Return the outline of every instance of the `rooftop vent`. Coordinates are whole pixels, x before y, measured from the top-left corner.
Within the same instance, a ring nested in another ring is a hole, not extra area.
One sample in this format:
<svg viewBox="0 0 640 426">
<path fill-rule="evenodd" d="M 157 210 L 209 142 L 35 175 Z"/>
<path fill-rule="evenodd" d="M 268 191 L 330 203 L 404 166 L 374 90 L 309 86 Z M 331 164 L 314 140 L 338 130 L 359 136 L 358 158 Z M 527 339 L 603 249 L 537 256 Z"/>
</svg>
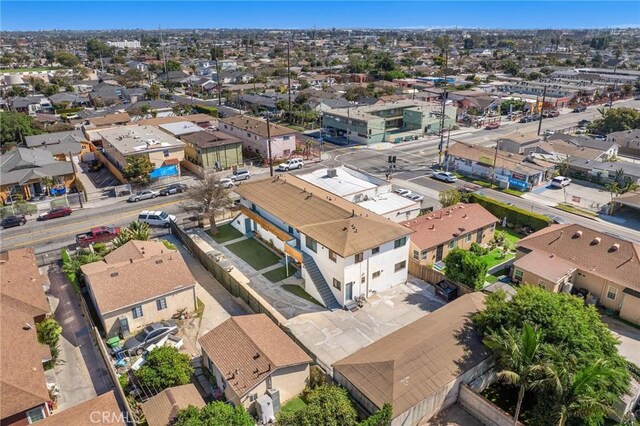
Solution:
<svg viewBox="0 0 640 426">
<path fill-rule="evenodd" d="M 597 245 L 601 242 L 601 238 L 600 237 L 596 237 L 591 241 L 591 245 Z"/>
<path fill-rule="evenodd" d="M 154 262 L 157 264 L 161 264 L 163 263 L 163 259 L 159 259 Z"/>
<path fill-rule="evenodd" d="M 337 177 L 337 170 L 332 168 L 331 169 L 327 169 L 327 173 L 326 176 L 330 178 Z"/>
<path fill-rule="evenodd" d="M 116 277 L 120 274 L 117 272 L 113 272 L 109 275 L 112 277 Z"/>
<path fill-rule="evenodd" d="M 582 236 L 583 232 L 580 230 L 579 230 L 575 232 L 573 236 L 575 238 L 580 238 Z"/>
<path fill-rule="evenodd" d="M 467 218 L 467 214 L 463 214 L 462 218 L 465 219 Z"/>
<path fill-rule="evenodd" d="M 614 252 L 619 250 L 620 246 L 618 243 L 615 243 L 611 246 L 610 251 Z"/>
<path fill-rule="evenodd" d="M 433 223 L 429 228 L 430 230 L 434 230 L 435 229 L 435 225 Z"/>
</svg>

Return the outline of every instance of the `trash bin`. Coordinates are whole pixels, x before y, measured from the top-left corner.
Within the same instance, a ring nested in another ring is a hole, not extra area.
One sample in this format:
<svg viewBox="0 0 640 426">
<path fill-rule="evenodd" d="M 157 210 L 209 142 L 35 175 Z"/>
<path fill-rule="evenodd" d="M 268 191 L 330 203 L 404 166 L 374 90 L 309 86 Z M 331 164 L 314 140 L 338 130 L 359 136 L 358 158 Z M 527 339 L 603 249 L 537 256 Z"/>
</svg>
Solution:
<svg viewBox="0 0 640 426">
<path fill-rule="evenodd" d="M 120 341 L 120 339 L 118 336 L 114 336 L 106 341 L 106 343 L 109 348 L 113 348 L 119 345 Z"/>
</svg>

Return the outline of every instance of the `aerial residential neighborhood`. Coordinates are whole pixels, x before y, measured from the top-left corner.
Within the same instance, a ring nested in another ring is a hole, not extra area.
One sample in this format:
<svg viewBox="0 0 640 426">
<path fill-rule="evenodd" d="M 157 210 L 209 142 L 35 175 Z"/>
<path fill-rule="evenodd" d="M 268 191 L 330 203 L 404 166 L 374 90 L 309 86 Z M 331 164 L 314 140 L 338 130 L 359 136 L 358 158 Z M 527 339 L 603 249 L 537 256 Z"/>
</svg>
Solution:
<svg viewBox="0 0 640 426">
<path fill-rule="evenodd" d="M 299 426 L 375 426 L 640 425 L 640 3 L 627 1 L 295 2 L 40 2 L 7 0 L 0 4 L 0 425 Z"/>
</svg>

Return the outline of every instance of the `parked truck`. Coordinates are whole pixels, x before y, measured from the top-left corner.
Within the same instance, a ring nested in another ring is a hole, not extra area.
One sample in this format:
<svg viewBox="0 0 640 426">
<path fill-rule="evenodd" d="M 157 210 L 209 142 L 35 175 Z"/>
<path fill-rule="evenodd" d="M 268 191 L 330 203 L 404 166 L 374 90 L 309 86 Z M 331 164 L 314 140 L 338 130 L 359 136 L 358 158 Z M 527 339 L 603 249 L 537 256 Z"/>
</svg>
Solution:
<svg viewBox="0 0 640 426">
<path fill-rule="evenodd" d="M 87 247 L 91 244 L 102 242 L 108 242 L 113 240 L 120 232 L 121 228 L 119 227 L 113 227 L 104 226 L 92 228 L 89 232 L 78 234 L 76 236 L 76 242 L 78 246 L 83 247 Z"/>
</svg>

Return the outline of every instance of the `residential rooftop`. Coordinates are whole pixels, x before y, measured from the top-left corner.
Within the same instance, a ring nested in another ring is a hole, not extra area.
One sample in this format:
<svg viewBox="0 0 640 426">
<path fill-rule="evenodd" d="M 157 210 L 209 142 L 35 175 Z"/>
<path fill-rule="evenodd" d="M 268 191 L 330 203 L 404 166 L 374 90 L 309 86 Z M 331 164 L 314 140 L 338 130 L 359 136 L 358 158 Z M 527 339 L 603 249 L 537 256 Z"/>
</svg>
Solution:
<svg viewBox="0 0 640 426">
<path fill-rule="evenodd" d="M 204 129 L 189 121 L 180 121 L 178 122 L 162 124 L 158 125 L 159 128 L 176 137 L 179 137 L 190 134 L 203 131 Z"/>
<path fill-rule="evenodd" d="M 148 125 L 140 126 L 128 126 L 106 129 L 98 132 L 102 138 L 110 143 L 115 148 L 124 155 L 136 154 L 145 152 L 160 151 L 169 148 L 184 146 L 183 142 L 153 126 Z"/>
<path fill-rule="evenodd" d="M 219 131 L 203 131 L 201 132 L 192 133 L 181 137 L 181 140 L 187 143 L 191 143 L 199 148 L 203 149 L 233 144 L 242 143 L 242 141 L 235 137 Z"/>
<path fill-rule="evenodd" d="M 254 134 L 264 138 L 268 138 L 267 129 L 267 124 L 265 120 L 252 117 L 245 115 L 240 116 L 230 117 L 219 120 L 222 125 L 219 125 L 219 129 L 223 131 L 224 124 L 230 125 Z M 298 133 L 298 131 L 281 125 L 270 123 L 270 137 L 274 137 Z"/>
</svg>

